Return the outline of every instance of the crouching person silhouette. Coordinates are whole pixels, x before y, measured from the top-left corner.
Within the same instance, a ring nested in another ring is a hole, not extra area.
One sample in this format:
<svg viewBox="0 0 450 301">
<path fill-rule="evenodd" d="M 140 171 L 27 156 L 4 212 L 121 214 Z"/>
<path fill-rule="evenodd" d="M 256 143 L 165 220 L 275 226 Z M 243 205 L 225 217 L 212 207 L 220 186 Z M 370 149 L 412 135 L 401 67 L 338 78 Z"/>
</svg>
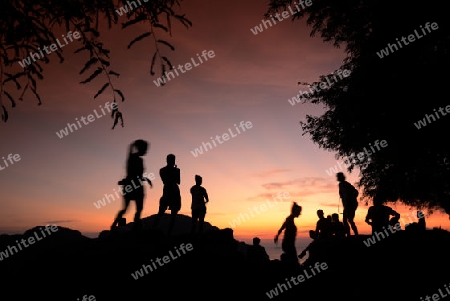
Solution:
<svg viewBox="0 0 450 301">
<path fill-rule="evenodd" d="M 118 182 L 118 184 L 123 186 L 122 193 L 124 197 L 124 202 L 123 209 L 119 211 L 110 229 L 114 230 L 122 219 L 128 208 L 131 201 L 134 200 L 136 204 L 136 213 L 134 217 L 134 225 L 137 229 L 141 227 L 141 214 L 143 209 L 144 197 L 144 186 L 142 181 L 147 181 L 152 188 L 152 182 L 147 178 L 143 177 L 144 167 L 142 156 L 146 155 L 149 145 L 147 141 L 139 139 L 134 141 L 129 147 L 129 151 L 126 166 L 126 178 Z M 123 192 L 123 190 L 129 191 L 131 192 Z M 130 191 L 130 187 L 133 189 Z"/>
</svg>

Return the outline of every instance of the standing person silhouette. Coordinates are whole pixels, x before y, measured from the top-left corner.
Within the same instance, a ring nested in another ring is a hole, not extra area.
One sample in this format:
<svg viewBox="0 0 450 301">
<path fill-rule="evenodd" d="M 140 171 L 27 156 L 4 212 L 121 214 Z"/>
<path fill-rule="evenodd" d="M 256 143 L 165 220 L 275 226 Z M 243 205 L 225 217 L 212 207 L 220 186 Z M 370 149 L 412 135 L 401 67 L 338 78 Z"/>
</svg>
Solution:
<svg viewBox="0 0 450 301">
<path fill-rule="evenodd" d="M 142 180 L 147 181 L 152 188 L 152 182 L 147 178 L 143 177 L 144 168 L 142 156 L 146 154 L 150 144 L 144 140 L 139 139 L 134 141 L 129 147 L 129 151 L 126 166 L 126 178 L 117 183 L 122 186 L 128 192 L 122 193 L 124 197 L 124 205 L 123 209 L 119 211 L 111 227 L 111 230 L 115 229 L 122 217 L 126 212 L 131 201 L 134 200 L 136 204 L 136 213 L 134 219 L 134 226 L 138 229 L 141 225 L 141 214 L 143 209 L 144 195 L 144 189 Z M 138 186 L 134 181 L 140 181 Z M 128 193 L 130 187 L 133 189 Z"/>
<path fill-rule="evenodd" d="M 274 239 L 275 244 L 277 245 L 279 236 L 284 229 L 284 236 L 282 242 L 282 249 L 284 253 L 282 254 L 280 260 L 297 265 L 299 265 L 298 261 L 296 248 L 295 243 L 297 232 L 297 228 L 293 219 L 296 218 L 301 214 L 302 208 L 295 201 L 291 208 L 291 213 L 286 219 L 279 230 Z"/>
<path fill-rule="evenodd" d="M 175 163 L 176 159 L 175 155 L 169 154 L 166 159 L 167 164 L 165 167 L 161 168 L 159 173 L 164 185 L 163 190 L 163 194 L 160 200 L 159 210 L 157 215 L 155 219 L 153 227 L 156 227 L 158 224 L 160 219 L 167 209 L 171 209 L 171 216 L 168 229 L 168 236 L 172 232 L 176 217 L 178 213 L 181 208 L 181 196 L 179 187 L 180 181 L 180 170 Z"/>
<path fill-rule="evenodd" d="M 339 194 L 342 201 L 343 207 L 343 223 L 345 227 L 347 237 L 350 236 L 350 226 L 353 231 L 354 235 L 358 235 L 358 231 L 356 225 L 354 221 L 355 213 L 358 206 L 357 195 L 358 197 L 358 191 L 355 187 L 345 180 L 346 179 L 343 173 L 339 172 L 337 175 L 337 179 L 339 183 L 338 188 L 339 186 Z"/>
<path fill-rule="evenodd" d="M 191 234 L 195 233 L 196 228 L 198 223 L 199 230 L 199 234 L 203 232 L 203 226 L 204 220 L 206 213 L 206 205 L 209 201 L 209 197 L 205 188 L 201 186 L 202 184 L 202 177 L 199 175 L 195 175 L 195 180 L 196 184 L 190 188 L 190 192 L 192 196 L 192 202 L 191 206 L 192 214 L 192 218 Z"/>
</svg>

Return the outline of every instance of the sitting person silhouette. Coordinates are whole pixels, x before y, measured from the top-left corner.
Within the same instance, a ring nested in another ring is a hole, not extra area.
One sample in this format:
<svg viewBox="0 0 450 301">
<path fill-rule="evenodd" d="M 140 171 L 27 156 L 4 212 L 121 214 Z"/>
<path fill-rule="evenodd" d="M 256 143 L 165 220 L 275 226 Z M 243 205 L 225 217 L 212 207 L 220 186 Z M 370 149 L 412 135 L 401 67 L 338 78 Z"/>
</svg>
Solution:
<svg viewBox="0 0 450 301">
<path fill-rule="evenodd" d="M 385 229 L 388 229 L 389 227 L 395 227 L 398 229 L 401 225 L 397 222 L 394 226 L 391 225 L 390 217 L 393 216 L 393 219 L 398 221 L 401 215 L 391 208 L 391 207 L 383 205 L 383 202 L 380 196 L 376 195 L 373 199 L 373 206 L 369 207 L 365 220 L 366 223 L 372 226 L 372 234 L 375 234 L 375 232 L 381 232 Z"/>
<path fill-rule="evenodd" d="M 325 218 L 323 210 L 319 209 L 318 211 L 317 209 L 317 215 L 319 219 L 316 224 L 316 229 L 310 231 L 310 236 L 312 239 L 321 238 L 331 238 L 332 234 L 331 227 L 331 215 L 330 218 Z"/>
<path fill-rule="evenodd" d="M 333 213 L 331 217 L 332 219 L 331 226 L 332 232 L 332 236 L 341 238 L 346 236 L 346 233 L 344 225 L 339 219 L 339 214 L 337 213 Z"/>
<path fill-rule="evenodd" d="M 418 222 L 418 230 L 423 231 L 427 230 L 426 229 L 426 225 L 425 216 L 423 212 L 419 210 L 418 210 L 416 214 L 417 214 Z"/>
<path fill-rule="evenodd" d="M 418 221 L 407 225 L 405 228 L 405 230 L 412 231 L 410 230 L 417 231 L 425 231 L 426 229 L 426 225 L 425 216 L 423 212 L 419 210 L 416 212 L 416 216 L 418 219 Z"/>
<path fill-rule="evenodd" d="M 294 202 L 291 208 L 291 213 L 286 219 L 279 230 L 274 239 L 275 244 L 279 243 L 278 242 L 279 235 L 284 231 L 284 236 L 282 242 L 282 249 L 283 253 L 280 258 L 283 262 L 299 265 L 297 255 L 296 247 L 295 243 L 297 232 L 297 228 L 295 224 L 294 219 L 298 217 L 301 213 L 302 207 L 295 202 Z"/>
<path fill-rule="evenodd" d="M 122 220 L 123 222 L 123 216 L 126 212 L 131 201 L 134 200 L 136 204 L 136 213 L 134 219 L 134 226 L 139 229 L 141 225 L 141 214 L 143 209 L 144 195 L 144 189 L 142 181 L 147 181 L 152 188 L 152 182 L 147 178 L 143 177 L 144 168 L 142 156 L 146 155 L 149 145 L 146 141 L 140 139 L 133 142 L 129 147 L 129 151 L 126 166 L 126 178 L 120 181 L 119 184 L 126 188 L 127 193 L 122 193 L 124 197 L 124 204 L 123 209 L 119 211 L 111 227 L 113 231 Z M 140 185 L 137 185 L 134 181 L 139 181 Z M 132 190 L 128 192 L 130 186 Z"/>
<path fill-rule="evenodd" d="M 253 241 L 253 245 L 249 246 L 247 251 L 247 255 L 252 261 L 257 262 L 266 262 L 270 261 L 269 255 L 267 253 L 264 247 L 260 245 L 260 238 L 254 236 Z"/>
<path fill-rule="evenodd" d="M 309 233 L 310 238 L 314 240 L 319 239 L 327 239 L 332 238 L 332 231 L 331 216 L 327 216 L 327 218 L 325 218 L 324 213 L 322 209 L 320 209 L 316 212 L 319 219 L 316 223 L 316 229 L 314 230 L 310 230 Z M 297 256 L 302 259 L 306 254 L 306 252 L 310 250 L 311 244 L 314 242 L 312 242 Z"/>
<path fill-rule="evenodd" d="M 176 159 L 175 155 L 169 154 L 166 159 L 167 165 L 159 170 L 160 176 L 164 185 L 163 190 L 163 194 L 160 199 L 159 210 L 156 217 L 154 221 L 153 228 L 157 227 L 160 219 L 167 209 L 171 210 L 171 216 L 168 229 L 168 235 L 170 235 L 173 229 L 176 217 L 178 213 L 181 208 L 181 196 L 179 187 L 180 181 L 180 170 L 175 163 Z"/>
<path fill-rule="evenodd" d="M 209 201 L 209 197 L 205 188 L 201 186 L 202 184 L 202 177 L 199 175 L 195 175 L 195 180 L 196 184 L 190 188 L 190 192 L 192 196 L 192 202 L 191 206 L 192 214 L 192 218 L 191 234 L 195 233 L 198 224 L 199 229 L 199 233 L 203 233 L 203 228 L 204 220 L 206 213 L 206 205 Z"/>
</svg>

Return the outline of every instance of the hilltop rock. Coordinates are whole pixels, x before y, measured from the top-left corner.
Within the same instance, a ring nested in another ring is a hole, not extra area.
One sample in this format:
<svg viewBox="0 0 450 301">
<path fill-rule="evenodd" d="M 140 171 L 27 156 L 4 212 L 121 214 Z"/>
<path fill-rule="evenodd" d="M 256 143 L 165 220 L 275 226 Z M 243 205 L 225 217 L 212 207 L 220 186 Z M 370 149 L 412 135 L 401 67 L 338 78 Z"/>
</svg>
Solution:
<svg viewBox="0 0 450 301">
<path fill-rule="evenodd" d="M 273 260 L 263 264 L 258 264 L 246 258 L 243 243 L 234 239 L 232 229 L 219 229 L 208 224 L 203 235 L 190 236 L 190 218 L 180 215 L 173 236 L 165 236 L 168 216 L 164 216 L 158 229 L 151 229 L 152 217 L 145 218 L 143 231 L 132 231 L 132 224 L 127 225 L 117 232 L 103 231 L 98 238 L 88 238 L 81 235 L 78 231 L 60 227 L 50 236 L 0 261 L 0 274 L 5 296 L 13 296 L 20 300 L 76 300 L 85 295 L 94 295 L 97 300 L 117 300 L 182 299 L 209 300 L 213 299 L 284 300 L 414 300 L 435 293 L 449 281 L 445 274 L 450 267 L 450 235 L 447 231 L 430 230 L 419 233 L 402 231 L 380 240 L 368 247 L 364 242 L 369 236 L 361 236 L 317 242 L 312 248 L 310 256 L 303 266 L 298 268 L 287 266 L 278 260 Z M 9 244 L 36 231 L 39 227 L 28 230 L 22 235 L 1 235 L 0 240 L 0 252 L 7 250 Z M 302 275 L 312 275 L 311 269 L 317 264 L 326 263 L 327 268 L 300 283 L 295 284 L 288 279 Z"/>
</svg>

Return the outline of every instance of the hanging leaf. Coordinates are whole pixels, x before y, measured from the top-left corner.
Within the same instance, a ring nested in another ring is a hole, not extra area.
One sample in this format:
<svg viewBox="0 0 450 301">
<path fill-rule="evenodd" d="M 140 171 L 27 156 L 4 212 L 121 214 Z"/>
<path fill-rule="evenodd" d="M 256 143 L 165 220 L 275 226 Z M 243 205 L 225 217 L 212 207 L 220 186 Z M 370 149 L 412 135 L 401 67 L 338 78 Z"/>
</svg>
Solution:
<svg viewBox="0 0 450 301">
<path fill-rule="evenodd" d="M 80 74 L 82 74 L 94 64 L 97 62 L 98 62 L 98 58 L 94 57 L 92 58 L 87 62 L 86 63 L 84 67 L 79 73 Z"/>
<path fill-rule="evenodd" d="M 2 112 L 3 110 L 2 115 L 2 121 L 7 122 L 8 118 L 8 113 L 5 107 L 2 105 Z"/>
<path fill-rule="evenodd" d="M 85 80 L 80 82 L 81 84 L 85 84 L 85 83 L 89 82 L 97 76 L 102 72 L 102 68 L 98 67 L 98 69 L 89 77 Z"/>
<path fill-rule="evenodd" d="M 11 102 L 12 103 L 12 107 L 13 109 L 16 105 L 15 101 L 11 95 L 6 91 L 3 91 L 3 92 L 8 98 Z"/>
<path fill-rule="evenodd" d="M 117 111 L 116 115 L 115 113 L 115 118 L 114 123 L 112 128 L 113 130 L 118 123 L 119 119 L 121 120 L 121 126 L 124 127 L 123 119 L 122 114 L 121 112 Z"/>
<path fill-rule="evenodd" d="M 120 75 L 120 74 L 110 70 L 108 73 L 108 74 L 117 76 L 118 78 Z"/>
<path fill-rule="evenodd" d="M 171 63 L 167 58 L 168 57 L 163 56 L 162 58 L 169 66 L 170 70 L 174 69 L 173 68 L 173 65 Z"/>
<path fill-rule="evenodd" d="M 163 40 L 159 40 L 161 39 L 158 40 L 156 41 L 167 46 L 172 50 L 174 51 L 175 49 L 171 44 Z"/>
<path fill-rule="evenodd" d="M 155 73 L 153 70 L 156 59 L 157 53 L 156 51 L 153 56 L 151 64 L 150 73 L 152 76 L 156 74 Z"/>
<path fill-rule="evenodd" d="M 110 66 L 110 62 L 106 60 L 99 58 L 99 60 L 104 66 L 109 67 Z"/>
<path fill-rule="evenodd" d="M 122 28 L 125 28 L 129 26 L 142 21 L 147 20 L 147 16 L 144 14 L 142 14 L 133 19 L 124 23 L 122 23 Z"/>
<path fill-rule="evenodd" d="M 150 36 L 151 34 L 151 32 L 147 32 L 143 34 L 142 34 L 134 39 L 134 40 L 131 41 L 127 47 L 129 50 L 133 44 L 141 40 L 146 37 Z"/>
<path fill-rule="evenodd" d="M 75 54 L 87 49 L 86 46 L 82 46 L 84 47 L 78 48 L 78 49 L 74 51 L 74 55 Z"/>
<path fill-rule="evenodd" d="M 168 28 L 161 24 L 153 24 L 153 27 L 160 28 L 167 32 L 168 32 Z"/>
<path fill-rule="evenodd" d="M 97 93 L 94 97 L 94 99 L 98 97 L 102 92 L 103 94 L 103 91 L 111 84 L 107 83 L 103 85 L 103 86 Z"/>
<path fill-rule="evenodd" d="M 121 101 L 124 102 L 125 98 L 122 92 L 120 91 L 122 90 L 115 89 L 114 92 L 115 92 L 121 97 Z"/>
</svg>

